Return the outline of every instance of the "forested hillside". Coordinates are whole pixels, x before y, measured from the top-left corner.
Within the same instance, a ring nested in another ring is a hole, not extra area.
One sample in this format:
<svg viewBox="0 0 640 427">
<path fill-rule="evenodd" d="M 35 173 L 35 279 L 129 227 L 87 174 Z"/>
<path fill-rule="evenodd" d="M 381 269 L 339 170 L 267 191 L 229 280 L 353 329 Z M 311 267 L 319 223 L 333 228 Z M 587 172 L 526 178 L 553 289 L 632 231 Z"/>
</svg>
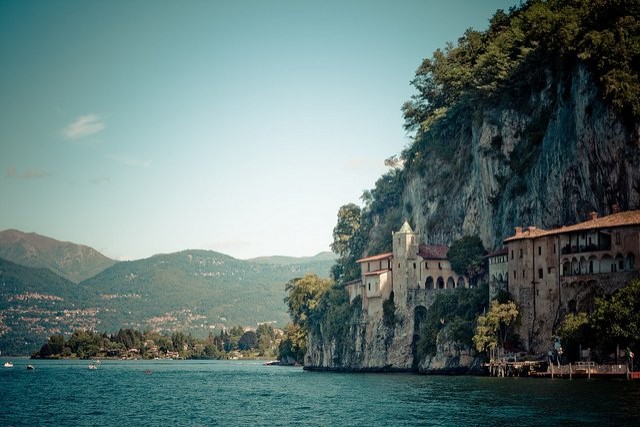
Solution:
<svg viewBox="0 0 640 427">
<path fill-rule="evenodd" d="M 45 269 L 30 268 L 0 259 L 0 349 L 3 353 L 28 354 L 37 349 L 53 334 L 69 334 L 78 328 L 110 333 L 126 328 L 167 333 L 192 333 L 196 336 L 206 336 L 211 332 L 218 333 L 222 327 L 253 326 L 260 322 L 274 322 L 274 326 L 283 326 L 287 319 L 287 311 L 284 301 L 286 282 L 310 271 L 327 277 L 334 258 L 324 255 L 297 260 L 286 258 L 262 259 L 258 262 L 243 261 L 216 252 L 191 250 L 173 254 L 159 255 L 143 260 L 118 263 L 80 284 L 75 284 Z"/>
</svg>

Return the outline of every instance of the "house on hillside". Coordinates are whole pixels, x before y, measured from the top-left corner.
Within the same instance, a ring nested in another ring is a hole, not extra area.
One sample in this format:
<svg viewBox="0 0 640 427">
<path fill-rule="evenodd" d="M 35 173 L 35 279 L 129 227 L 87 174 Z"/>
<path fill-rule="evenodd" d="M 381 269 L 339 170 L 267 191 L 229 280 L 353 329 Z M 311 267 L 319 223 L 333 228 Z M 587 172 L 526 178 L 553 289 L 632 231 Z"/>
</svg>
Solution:
<svg viewBox="0 0 640 427">
<path fill-rule="evenodd" d="M 431 245 L 419 244 L 417 233 L 416 234 L 406 221 L 398 232 L 393 233 L 393 251 L 363 258 L 357 261 L 361 269 L 361 278 L 345 284 L 352 302 L 357 296 L 361 297 L 362 309 L 370 315 L 382 310 L 382 303 L 392 297 L 397 308 L 403 311 L 409 311 L 424 298 L 426 293 L 443 290 L 469 286 L 469 280 L 465 277 L 454 272 L 447 257 L 448 247 L 443 245 Z"/>
<path fill-rule="evenodd" d="M 550 230 L 533 227 L 524 228 L 516 227 L 514 235 L 504 240 L 508 250 L 507 255 L 508 289 L 518 305 L 522 320 L 519 333 L 528 351 L 543 352 L 550 346 L 553 333 L 566 313 L 588 311 L 593 308 L 594 297 L 613 292 L 638 277 L 637 262 L 640 256 L 640 210 L 621 212 L 615 206 L 611 215 L 600 217 L 593 211 L 587 221 Z"/>
</svg>

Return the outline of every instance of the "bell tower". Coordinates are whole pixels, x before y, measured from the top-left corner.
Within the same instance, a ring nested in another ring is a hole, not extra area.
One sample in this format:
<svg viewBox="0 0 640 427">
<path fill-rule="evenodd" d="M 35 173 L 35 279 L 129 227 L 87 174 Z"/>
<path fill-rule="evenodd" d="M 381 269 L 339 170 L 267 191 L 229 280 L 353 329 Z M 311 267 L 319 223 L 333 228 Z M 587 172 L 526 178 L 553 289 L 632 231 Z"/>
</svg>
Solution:
<svg viewBox="0 0 640 427">
<path fill-rule="evenodd" d="M 398 308 L 405 309 L 407 302 L 407 290 L 417 287 L 418 255 L 418 240 L 417 233 L 414 232 L 406 220 L 401 229 L 393 234 L 393 285 L 394 299 Z"/>
</svg>

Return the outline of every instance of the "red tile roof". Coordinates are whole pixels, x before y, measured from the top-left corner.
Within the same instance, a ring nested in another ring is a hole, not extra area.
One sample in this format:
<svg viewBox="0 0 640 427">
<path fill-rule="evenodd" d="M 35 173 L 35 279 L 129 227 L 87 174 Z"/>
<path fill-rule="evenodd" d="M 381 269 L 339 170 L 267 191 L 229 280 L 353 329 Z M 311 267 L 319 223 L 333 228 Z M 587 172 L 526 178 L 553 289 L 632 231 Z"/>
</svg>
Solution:
<svg viewBox="0 0 640 427">
<path fill-rule="evenodd" d="M 435 259 L 446 260 L 449 248 L 448 246 L 444 245 L 430 245 L 420 244 L 418 254 L 424 259 Z"/>
<path fill-rule="evenodd" d="M 393 253 L 391 252 L 387 252 L 389 253 L 385 253 L 362 258 L 356 261 L 358 263 L 368 262 L 381 260 L 393 258 Z"/>
<path fill-rule="evenodd" d="M 610 228 L 634 225 L 640 225 L 640 210 L 634 210 L 617 213 L 603 217 L 591 219 L 583 222 L 550 230 L 539 229 L 535 227 L 530 227 L 504 240 L 504 243 L 519 240 L 566 233 L 604 228 Z"/>
</svg>

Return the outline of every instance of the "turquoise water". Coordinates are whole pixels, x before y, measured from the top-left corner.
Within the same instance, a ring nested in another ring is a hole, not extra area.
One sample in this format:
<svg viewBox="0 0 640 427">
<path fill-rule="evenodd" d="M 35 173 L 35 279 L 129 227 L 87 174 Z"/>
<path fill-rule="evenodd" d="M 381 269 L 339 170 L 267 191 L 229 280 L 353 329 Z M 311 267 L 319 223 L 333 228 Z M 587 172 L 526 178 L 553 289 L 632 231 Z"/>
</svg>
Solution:
<svg viewBox="0 0 640 427">
<path fill-rule="evenodd" d="M 640 425 L 640 381 L 521 379 L 504 378 L 423 376 L 407 374 L 354 374 L 307 372 L 299 368 L 262 366 L 258 361 L 104 361 L 95 370 L 88 370 L 89 361 L 39 361 L 14 359 L 14 368 L 0 368 L 0 426 L 17 425 L 92 426 L 96 425 L 263 426 L 298 425 L 320 426 L 331 425 L 378 426 L 413 425 L 436 426 L 529 426 Z M 35 365 L 35 370 L 26 370 L 27 364 Z"/>
</svg>

